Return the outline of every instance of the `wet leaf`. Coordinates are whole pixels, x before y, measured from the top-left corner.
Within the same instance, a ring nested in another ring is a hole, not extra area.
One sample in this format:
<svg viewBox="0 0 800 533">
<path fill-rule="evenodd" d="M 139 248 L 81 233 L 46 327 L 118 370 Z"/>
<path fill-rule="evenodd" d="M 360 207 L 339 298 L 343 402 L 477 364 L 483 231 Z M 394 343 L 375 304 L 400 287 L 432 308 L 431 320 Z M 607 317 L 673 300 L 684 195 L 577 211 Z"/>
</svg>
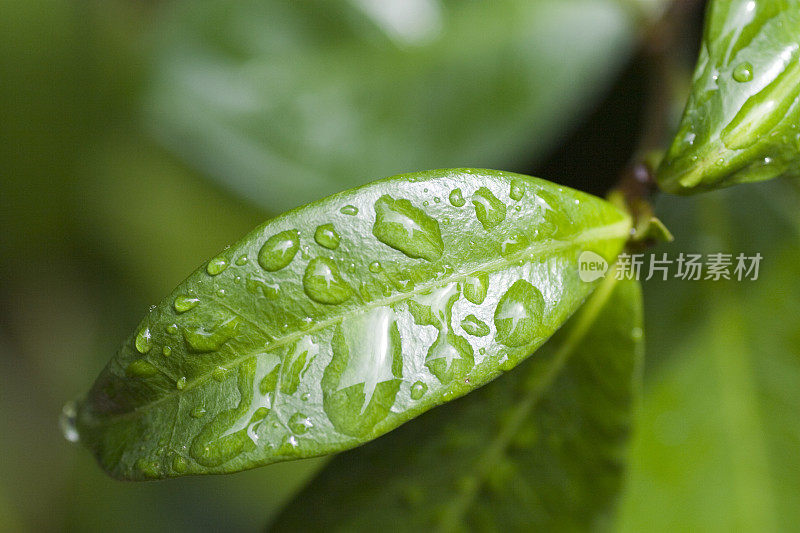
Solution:
<svg viewBox="0 0 800 533">
<path fill-rule="evenodd" d="M 690 98 L 674 141 L 658 172 L 659 183 L 667 192 L 688 193 L 729 186 L 737 183 L 761 181 L 780 176 L 800 176 L 800 1 L 715 0 L 709 4 L 706 25 Z"/>
<path fill-rule="evenodd" d="M 525 359 L 573 313 L 597 284 L 579 280 L 577 258 L 586 249 L 612 261 L 629 235 L 630 219 L 604 200 L 537 179 L 498 171 L 454 169 L 397 176 L 327 198 L 278 217 L 261 226 L 204 265 L 148 313 L 101 374 L 85 400 L 65 411 L 81 438 L 111 475 L 131 480 L 189 474 L 230 472 L 283 460 L 322 455 L 357 446 L 388 431 L 428 409 L 472 391 Z M 447 199 L 456 187 L 466 199 L 490 194 L 507 209 L 487 231 L 473 202 L 454 205 Z M 340 236 L 335 250 L 314 240 L 320 225 Z M 469 315 L 477 329 L 460 325 Z M 490 330 L 480 331 L 479 321 Z"/>
<path fill-rule="evenodd" d="M 581 309 L 543 348 L 512 372 L 464 398 L 433 411 L 364 447 L 339 455 L 285 508 L 273 526 L 275 530 L 374 531 L 388 523 L 397 531 L 584 531 L 609 523 L 625 464 L 633 405 L 638 395 L 642 352 L 641 294 L 637 281 L 617 281 L 610 275 Z"/>
</svg>

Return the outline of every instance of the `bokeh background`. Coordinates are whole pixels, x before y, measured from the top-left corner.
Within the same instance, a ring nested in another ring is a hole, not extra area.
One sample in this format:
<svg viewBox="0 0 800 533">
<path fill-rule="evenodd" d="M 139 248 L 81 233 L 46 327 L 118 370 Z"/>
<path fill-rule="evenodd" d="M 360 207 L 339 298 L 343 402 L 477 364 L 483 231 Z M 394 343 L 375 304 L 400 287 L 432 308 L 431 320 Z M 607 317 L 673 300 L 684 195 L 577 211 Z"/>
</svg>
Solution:
<svg viewBox="0 0 800 533">
<path fill-rule="evenodd" d="M 63 440 L 57 421 L 63 403 L 83 393 L 143 313 L 206 259 L 268 217 L 305 202 L 386 175 L 428 168 L 475 166 L 525 172 L 598 194 L 605 193 L 640 146 L 642 135 L 662 141 L 682 107 L 701 28 L 702 2 L 655 0 L 77 0 L 0 0 L 0 531 L 120 531 L 259 530 L 323 463 L 319 460 L 280 464 L 234 475 L 133 484 L 106 478 L 86 451 Z M 800 187 L 782 180 L 689 198 L 659 197 L 656 208 L 677 239 L 650 252 L 759 253 L 764 257 L 758 282 L 645 282 L 647 354 L 643 400 L 616 527 L 619 531 L 791 531 L 800 523 L 800 286 Z"/>
</svg>

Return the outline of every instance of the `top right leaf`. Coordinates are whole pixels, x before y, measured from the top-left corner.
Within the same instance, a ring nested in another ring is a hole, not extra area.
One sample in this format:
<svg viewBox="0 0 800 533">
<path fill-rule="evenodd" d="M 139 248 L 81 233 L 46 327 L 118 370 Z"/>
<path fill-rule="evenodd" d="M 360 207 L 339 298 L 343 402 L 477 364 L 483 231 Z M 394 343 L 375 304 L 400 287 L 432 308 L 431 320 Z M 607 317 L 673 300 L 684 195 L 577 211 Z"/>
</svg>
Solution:
<svg viewBox="0 0 800 533">
<path fill-rule="evenodd" d="M 800 176 L 800 24 L 800 0 L 713 0 L 709 4 L 701 49 L 693 80 L 692 91 L 677 134 L 657 173 L 660 187 L 669 192 L 684 194 L 715 189 L 739 183 L 760 181 L 781 176 Z"/>
</svg>

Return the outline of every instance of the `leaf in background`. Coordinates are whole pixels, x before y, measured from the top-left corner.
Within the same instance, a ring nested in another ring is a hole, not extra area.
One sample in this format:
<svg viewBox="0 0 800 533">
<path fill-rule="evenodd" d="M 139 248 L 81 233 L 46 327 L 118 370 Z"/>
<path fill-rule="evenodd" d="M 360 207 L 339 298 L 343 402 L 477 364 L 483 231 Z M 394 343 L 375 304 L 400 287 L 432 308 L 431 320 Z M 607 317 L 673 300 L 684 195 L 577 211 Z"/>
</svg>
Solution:
<svg viewBox="0 0 800 533">
<path fill-rule="evenodd" d="M 639 370 L 642 354 L 641 294 L 637 281 L 617 281 L 609 275 L 580 311 L 543 348 L 514 371 L 466 397 L 434 411 L 364 447 L 338 456 L 285 508 L 274 525 L 275 530 L 375 531 L 387 524 L 402 531 L 581 531 L 608 523 L 621 484 L 633 409 L 639 390 Z"/>
<path fill-rule="evenodd" d="M 154 74 L 147 102 L 152 129 L 161 142 L 220 183 L 274 213 L 383 176 L 427 168 L 524 166 L 544 153 L 600 94 L 630 54 L 639 21 L 652 17 L 663 2 L 650 0 L 497 0 L 490 2 L 464 2 L 460 0 L 306 0 L 299 2 L 263 0 L 191 2 L 178 2 L 159 33 Z"/>
<path fill-rule="evenodd" d="M 798 241 L 797 193 L 782 179 L 765 184 L 748 185 L 687 199 L 665 199 L 659 209 L 685 251 L 700 253 L 759 253 L 763 256 L 757 281 L 655 282 L 644 284 L 651 327 L 661 326 L 661 340 L 648 335 L 648 385 L 633 448 L 631 474 L 621 511 L 620 531 L 793 531 L 800 522 L 800 417 L 800 337 L 796 321 L 800 315 L 800 247 Z M 789 198 L 793 203 L 793 210 L 773 209 Z M 679 220 L 694 220 L 694 224 L 681 230 Z"/>
<path fill-rule="evenodd" d="M 263 225 L 207 263 L 150 312 L 98 378 L 87 399 L 65 414 L 76 419 L 80 439 L 95 452 L 102 466 L 116 477 L 136 479 L 234 471 L 282 460 L 321 455 L 353 447 L 386 432 L 426 410 L 471 391 L 519 363 L 547 339 L 584 300 L 596 285 L 579 280 L 576 259 L 586 249 L 612 261 L 627 239 L 631 220 L 609 203 L 589 195 L 526 176 L 494 171 L 458 169 L 425 172 L 386 179 L 294 210 Z"/>
<path fill-rule="evenodd" d="M 692 92 L 676 137 L 658 172 L 659 183 L 667 192 L 688 193 L 724 187 L 738 183 L 760 181 L 780 176 L 800 176 L 800 46 L 800 0 L 714 0 L 709 5 L 703 42 L 694 77 Z"/>
</svg>

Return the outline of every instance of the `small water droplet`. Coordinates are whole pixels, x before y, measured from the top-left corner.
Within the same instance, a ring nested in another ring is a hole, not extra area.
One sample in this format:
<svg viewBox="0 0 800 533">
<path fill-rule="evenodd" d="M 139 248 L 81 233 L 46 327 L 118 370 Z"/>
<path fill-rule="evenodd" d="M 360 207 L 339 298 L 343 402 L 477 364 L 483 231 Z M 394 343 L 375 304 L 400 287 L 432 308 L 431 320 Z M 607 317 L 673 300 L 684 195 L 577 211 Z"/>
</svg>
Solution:
<svg viewBox="0 0 800 533">
<path fill-rule="evenodd" d="M 369 271 L 373 273 L 377 273 L 382 272 L 383 268 L 380 262 L 376 261 L 373 262 L 369 264 Z"/>
<path fill-rule="evenodd" d="M 224 380 L 228 373 L 228 370 L 223 367 L 219 366 L 212 371 L 212 377 L 215 381 L 220 382 Z"/>
<path fill-rule="evenodd" d="M 224 257 L 220 256 L 210 260 L 206 268 L 207 273 L 210 275 L 215 276 L 223 272 L 228 266 L 228 260 Z"/>
<path fill-rule="evenodd" d="M 240 255 L 242 256 L 238 257 L 235 263 L 239 266 L 242 266 L 248 263 L 249 259 L 246 255 Z"/>
<path fill-rule="evenodd" d="M 221 288 L 216 291 L 217 296 L 222 297 L 224 297 L 226 294 L 226 290 L 222 288 Z"/>
<path fill-rule="evenodd" d="M 307 401 L 309 400 L 311 396 L 310 393 L 305 393 L 301 396 L 301 400 L 303 401 Z"/>
<path fill-rule="evenodd" d="M 314 236 L 315 241 L 320 245 L 331 250 L 338 248 L 340 241 L 340 236 L 335 230 L 333 224 L 325 224 L 317 227 Z"/>
<path fill-rule="evenodd" d="M 357 215 L 359 211 L 357 207 L 353 205 L 346 205 L 339 210 L 343 214 L 351 216 L 355 216 Z"/>
<path fill-rule="evenodd" d="M 410 393 L 410 398 L 416 401 L 421 399 L 426 393 L 428 389 L 428 385 L 421 381 L 417 381 L 411 386 Z"/>
<path fill-rule="evenodd" d="M 162 352 L 163 356 L 168 357 L 171 355 L 172 351 L 172 350 L 169 346 L 165 346 L 162 348 Z"/>
<path fill-rule="evenodd" d="M 303 277 L 304 292 L 312 299 L 322 304 L 339 304 L 348 300 L 352 294 L 352 290 L 348 283 L 343 279 L 335 262 L 329 258 L 317 257 L 309 262 Z"/>
<path fill-rule="evenodd" d="M 734 80 L 741 83 L 748 82 L 752 80 L 754 75 L 753 71 L 753 67 L 751 63 L 747 62 L 743 62 L 736 66 L 733 72 L 733 76 Z"/>
<path fill-rule="evenodd" d="M 190 296 L 180 295 L 175 298 L 173 305 L 174 309 L 179 313 L 183 313 L 188 311 L 192 309 L 198 305 L 200 301 L 199 298 Z"/>
<path fill-rule="evenodd" d="M 65 439 L 72 443 L 77 442 L 81 439 L 76 425 L 77 415 L 77 405 L 75 401 L 70 401 L 63 406 L 61 414 L 59 418 L 59 425 Z"/>
<path fill-rule="evenodd" d="M 166 326 L 165 331 L 170 334 L 177 334 L 178 332 L 178 328 L 177 324 L 170 324 Z"/>
<path fill-rule="evenodd" d="M 524 195 L 525 190 L 523 182 L 519 180 L 515 180 L 511 182 L 511 187 L 509 195 L 512 200 L 518 201 L 522 199 Z"/>
<path fill-rule="evenodd" d="M 313 423 L 311 419 L 303 413 L 297 412 L 290 418 L 287 425 L 291 431 L 297 434 L 302 434 L 306 433 L 309 429 L 313 427 Z"/>
<path fill-rule="evenodd" d="M 182 390 L 186 387 L 187 381 L 187 380 L 186 376 L 183 376 L 177 380 L 176 383 L 176 387 L 178 390 Z"/>
<path fill-rule="evenodd" d="M 434 202 L 435 203 L 437 204 L 441 202 L 441 198 L 440 198 L 437 196 L 433 198 Z"/>
<path fill-rule="evenodd" d="M 465 298 L 473 304 L 480 305 L 486 297 L 489 285 L 488 275 L 485 273 L 477 273 L 466 277 L 462 284 L 462 291 Z"/>
<path fill-rule="evenodd" d="M 486 323 L 477 318 L 474 314 L 470 314 L 463 319 L 461 323 L 462 328 L 468 335 L 479 337 L 484 337 L 490 333 L 490 328 Z"/>
<path fill-rule="evenodd" d="M 144 354 L 150 351 L 152 344 L 152 336 L 149 327 L 143 327 L 139 332 L 135 340 L 135 346 L 138 352 Z"/>
<path fill-rule="evenodd" d="M 272 272 L 277 271 L 289 265 L 298 251 L 300 245 L 299 236 L 299 230 L 291 229 L 276 234 L 269 238 L 261 248 L 258 255 L 258 262 L 261 267 L 268 271 Z"/>
<path fill-rule="evenodd" d="M 190 414 L 191 417 L 197 419 L 202 418 L 206 413 L 207 412 L 205 408 L 201 406 L 196 406 L 198 407 L 193 408 Z"/>
<path fill-rule="evenodd" d="M 463 196 L 462 190 L 460 188 L 456 188 L 451 191 L 449 195 L 449 200 L 451 204 L 456 207 L 460 207 L 464 206 L 466 202 Z"/>
</svg>

